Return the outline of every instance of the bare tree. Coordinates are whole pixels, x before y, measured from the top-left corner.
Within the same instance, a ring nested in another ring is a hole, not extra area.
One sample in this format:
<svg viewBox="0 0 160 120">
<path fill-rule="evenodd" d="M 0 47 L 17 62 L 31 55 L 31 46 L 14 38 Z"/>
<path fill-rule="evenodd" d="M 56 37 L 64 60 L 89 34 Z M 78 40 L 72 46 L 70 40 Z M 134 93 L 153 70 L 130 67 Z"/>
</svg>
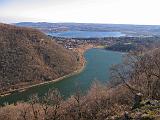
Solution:
<svg viewBox="0 0 160 120">
<path fill-rule="evenodd" d="M 29 112 L 29 106 L 25 106 L 25 103 L 22 103 L 23 107 L 24 108 L 20 110 L 20 116 L 19 114 L 20 118 L 18 119 L 23 120 L 27 120 L 27 115 Z"/>
<path fill-rule="evenodd" d="M 58 111 L 59 111 L 60 107 L 61 109 L 61 104 L 63 100 L 61 94 L 60 96 L 60 92 L 56 89 L 52 89 L 54 90 L 49 90 L 48 93 L 47 92 L 43 98 L 42 96 L 41 105 L 44 111 L 45 117 L 46 120 L 56 120 L 60 119 L 60 115 L 61 116 Z"/>
<path fill-rule="evenodd" d="M 143 97 L 152 98 L 155 96 L 155 82 L 158 83 L 160 83 L 158 82 L 160 79 L 160 49 L 158 48 L 155 49 L 142 51 L 135 51 L 128 54 L 127 54 L 123 63 L 124 64 L 122 64 L 115 66 L 111 69 L 112 77 L 119 81 L 118 82 L 122 83 L 134 94 L 141 93 L 145 96 Z M 157 90 L 158 94 L 160 93 Z M 156 85 L 159 86 L 158 84 Z"/>
<path fill-rule="evenodd" d="M 33 114 L 34 120 L 38 120 L 39 111 L 40 110 L 36 108 L 36 104 L 39 103 L 39 99 L 37 94 L 35 94 L 31 96 L 29 102 L 30 103 Z"/>
</svg>

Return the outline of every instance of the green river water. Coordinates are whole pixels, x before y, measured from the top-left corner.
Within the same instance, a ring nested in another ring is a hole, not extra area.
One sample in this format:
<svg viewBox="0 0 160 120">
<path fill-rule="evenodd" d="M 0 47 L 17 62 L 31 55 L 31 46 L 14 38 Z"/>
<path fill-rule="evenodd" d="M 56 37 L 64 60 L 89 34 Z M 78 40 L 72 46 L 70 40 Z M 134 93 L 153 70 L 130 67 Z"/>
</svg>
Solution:
<svg viewBox="0 0 160 120">
<path fill-rule="evenodd" d="M 101 82 L 106 82 L 110 78 L 109 74 L 110 68 L 113 64 L 117 64 L 121 62 L 122 60 L 123 53 L 117 52 L 94 48 L 87 51 L 86 50 L 85 57 L 86 61 L 87 61 L 85 69 L 80 73 L 78 74 L 55 83 L 51 83 L 34 87 L 30 88 L 23 92 L 18 92 L 5 97 L 0 98 L 0 104 L 9 103 L 13 103 L 19 101 L 27 101 L 29 97 L 30 96 L 35 93 L 36 93 L 40 96 L 44 95 L 48 90 L 54 88 L 58 88 L 62 95 L 66 98 L 67 98 L 73 94 L 74 94 L 75 91 L 77 86 L 84 92 L 88 90 L 94 80 L 98 80 Z"/>
</svg>

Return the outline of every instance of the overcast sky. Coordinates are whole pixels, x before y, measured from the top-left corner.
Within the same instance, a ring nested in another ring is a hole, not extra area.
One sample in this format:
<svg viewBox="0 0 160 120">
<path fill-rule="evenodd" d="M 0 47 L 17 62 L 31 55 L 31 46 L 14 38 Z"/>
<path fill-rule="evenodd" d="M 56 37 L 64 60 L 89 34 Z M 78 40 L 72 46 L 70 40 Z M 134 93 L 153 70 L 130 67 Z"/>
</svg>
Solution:
<svg viewBox="0 0 160 120">
<path fill-rule="evenodd" d="M 160 0 L 0 0 L 0 22 L 5 22 L 9 23 L 26 21 L 39 22 L 67 22 L 88 23 L 106 23 L 127 24 L 155 24 L 160 25 Z"/>
</svg>

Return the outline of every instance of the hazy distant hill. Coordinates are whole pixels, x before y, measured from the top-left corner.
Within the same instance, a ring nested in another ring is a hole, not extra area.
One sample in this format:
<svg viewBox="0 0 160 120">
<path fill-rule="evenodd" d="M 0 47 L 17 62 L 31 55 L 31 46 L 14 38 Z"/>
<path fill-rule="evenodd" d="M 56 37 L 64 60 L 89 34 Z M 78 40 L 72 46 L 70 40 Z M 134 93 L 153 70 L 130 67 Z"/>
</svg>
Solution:
<svg viewBox="0 0 160 120">
<path fill-rule="evenodd" d="M 145 36 L 160 35 L 160 25 L 138 25 L 120 24 L 100 24 L 82 23 L 55 23 L 39 22 L 35 23 L 31 22 L 20 22 L 22 23 L 17 23 L 14 25 L 21 26 L 32 27 L 37 28 L 45 32 L 61 31 L 72 30 L 89 31 L 107 31 L 111 32 L 112 31 L 121 32 L 129 36 Z"/>
<path fill-rule="evenodd" d="M 0 24 L 0 84 L 1 90 L 11 85 L 14 85 L 18 83 L 25 82 L 36 82 L 43 81 L 52 80 L 59 77 L 69 73 L 75 70 L 77 66 L 77 56 L 73 53 L 65 49 L 57 44 L 52 40 L 42 33 L 40 31 L 29 28 L 25 28 L 4 24 Z"/>
</svg>

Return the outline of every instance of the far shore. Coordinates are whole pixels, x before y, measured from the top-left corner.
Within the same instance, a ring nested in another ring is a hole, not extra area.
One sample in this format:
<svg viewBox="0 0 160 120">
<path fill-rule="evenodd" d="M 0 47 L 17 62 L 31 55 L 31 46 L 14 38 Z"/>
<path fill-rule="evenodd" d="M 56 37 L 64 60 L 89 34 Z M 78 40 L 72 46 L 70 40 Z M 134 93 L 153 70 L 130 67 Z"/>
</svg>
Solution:
<svg viewBox="0 0 160 120">
<path fill-rule="evenodd" d="M 80 58 L 80 61 L 76 71 L 73 72 L 67 75 L 65 75 L 56 79 L 49 81 L 39 83 L 30 85 L 20 88 L 8 91 L 4 92 L 6 93 L 2 93 L 1 92 L 0 97 L 4 97 L 9 95 L 15 92 L 21 92 L 25 91 L 30 88 L 37 86 L 43 85 L 45 84 L 54 83 L 60 81 L 64 79 L 75 75 L 81 73 L 84 69 L 86 65 L 86 61 L 84 57 L 84 54 L 88 49 L 95 48 L 94 46 L 89 44 L 90 45 L 85 45 L 81 46 L 78 48 L 73 49 L 73 52 L 79 53 L 78 54 Z"/>
</svg>

